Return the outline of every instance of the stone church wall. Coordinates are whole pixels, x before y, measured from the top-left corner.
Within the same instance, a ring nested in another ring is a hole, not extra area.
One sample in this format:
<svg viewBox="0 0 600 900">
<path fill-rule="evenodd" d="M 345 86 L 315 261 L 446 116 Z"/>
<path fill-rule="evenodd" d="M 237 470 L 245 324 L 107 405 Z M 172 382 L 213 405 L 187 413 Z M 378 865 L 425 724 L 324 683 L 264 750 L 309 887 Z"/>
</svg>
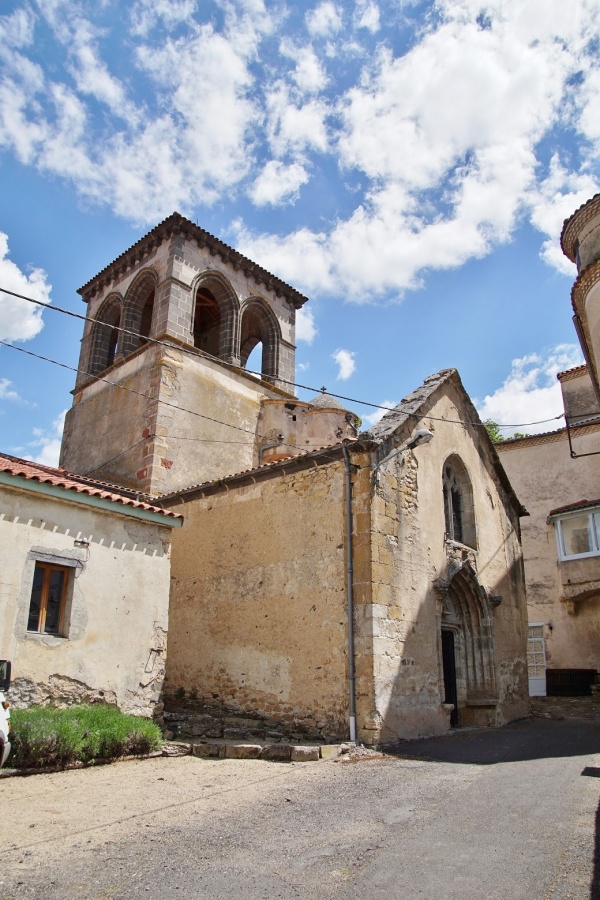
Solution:
<svg viewBox="0 0 600 900">
<path fill-rule="evenodd" d="M 228 487 L 190 500 L 176 510 L 185 513 L 185 526 L 174 535 L 167 688 L 170 695 L 182 690 L 201 700 L 214 701 L 249 712 L 265 713 L 288 724 L 315 728 L 332 739 L 348 737 L 347 620 L 345 582 L 343 461 L 307 468 L 294 468 L 273 477 L 262 475 L 255 484 Z"/>
<path fill-rule="evenodd" d="M 363 686 L 360 690 L 364 740 L 369 743 L 444 732 L 449 728 L 450 710 L 443 707 L 444 684 L 442 666 L 441 629 L 442 604 L 438 584 L 448 578 L 449 568 L 469 562 L 485 592 L 492 598 L 502 597 L 500 604 L 489 609 L 493 632 L 490 654 L 491 679 L 484 695 L 459 697 L 459 724 L 498 724 L 528 713 L 526 650 L 527 617 L 517 516 L 493 470 L 486 438 L 477 427 L 453 424 L 473 417 L 449 385 L 429 411 L 431 419 L 424 414 L 417 427 L 430 429 L 435 436 L 430 443 L 399 454 L 381 467 L 378 487 L 374 490 L 370 521 L 366 520 L 366 503 L 362 522 L 358 521 L 360 561 L 366 566 L 371 559 L 371 585 L 368 575 L 362 579 L 367 593 L 361 616 L 372 621 L 372 676 L 374 687 L 371 711 L 368 707 L 369 647 L 362 647 Z M 458 454 L 470 476 L 478 546 L 474 549 L 449 541 L 445 533 L 442 475 L 445 459 Z M 369 490 L 362 475 L 363 495 Z M 416 426 L 410 422 L 407 437 Z M 357 602 L 357 615 L 361 615 L 361 605 Z"/>
</svg>

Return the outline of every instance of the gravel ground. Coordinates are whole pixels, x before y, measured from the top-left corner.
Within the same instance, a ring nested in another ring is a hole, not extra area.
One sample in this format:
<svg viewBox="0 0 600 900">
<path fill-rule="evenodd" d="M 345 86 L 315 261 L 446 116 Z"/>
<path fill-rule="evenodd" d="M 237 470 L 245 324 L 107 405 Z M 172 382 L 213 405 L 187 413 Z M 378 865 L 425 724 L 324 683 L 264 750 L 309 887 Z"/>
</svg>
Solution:
<svg viewBox="0 0 600 900">
<path fill-rule="evenodd" d="M 212 761 L 190 757 L 127 762 L 99 768 L 0 781 L 3 815 L 0 822 L 0 898 L 115 900 L 134 898 L 301 898 L 371 900 L 382 897 L 477 900 L 586 900 L 600 897 L 600 880 L 595 833 L 600 783 L 600 741 L 596 722 L 541 719 L 485 731 L 459 732 L 444 738 L 407 742 L 390 755 L 357 752 L 337 761 L 286 764 L 234 760 Z"/>
</svg>

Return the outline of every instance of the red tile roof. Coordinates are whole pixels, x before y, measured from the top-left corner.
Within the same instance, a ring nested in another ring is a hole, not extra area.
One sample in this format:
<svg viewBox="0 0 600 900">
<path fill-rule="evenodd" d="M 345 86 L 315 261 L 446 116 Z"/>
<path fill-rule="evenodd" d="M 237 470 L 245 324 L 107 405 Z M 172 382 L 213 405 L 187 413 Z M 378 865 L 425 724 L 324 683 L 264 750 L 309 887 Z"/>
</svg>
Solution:
<svg viewBox="0 0 600 900">
<path fill-rule="evenodd" d="M 62 469 L 47 466 L 5 454 L 0 452 L 0 471 L 11 475 L 38 482 L 108 500 L 113 502 L 177 519 L 182 517 L 140 499 L 135 491 L 74 474 Z"/>
<path fill-rule="evenodd" d="M 600 507 L 600 500 L 596 500 L 590 501 L 586 499 L 568 505 L 551 510 L 548 515 L 551 516 L 587 508 Z"/>
</svg>

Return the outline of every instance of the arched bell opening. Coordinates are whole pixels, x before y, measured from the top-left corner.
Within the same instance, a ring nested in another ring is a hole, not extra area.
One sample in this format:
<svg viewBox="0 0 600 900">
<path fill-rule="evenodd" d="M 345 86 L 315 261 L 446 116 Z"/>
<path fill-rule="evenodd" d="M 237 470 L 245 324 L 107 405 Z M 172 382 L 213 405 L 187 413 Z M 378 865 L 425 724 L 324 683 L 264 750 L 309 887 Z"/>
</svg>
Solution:
<svg viewBox="0 0 600 900">
<path fill-rule="evenodd" d="M 92 326 L 91 339 L 91 349 L 87 374 L 96 375 L 108 368 L 113 364 L 118 353 L 121 337 L 121 299 L 116 295 L 108 297 L 102 305 Z"/>
<path fill-rule="evenodd" d="M 194 345 L 197 349 L 230 363 L 237 364 L 239 360 L 237 351 L 239 320 L 239 305 L 236 294 L 227 279 L 219 273 L 209 272 L 200 277 L 195 286 L 192 331 Z"/>
<path fill-rule="evenodd" d="M 201 288 L 197 290 L 193 326 L 193 339 L 195 347 L 214 356 L 219 357 L 221 321 L 221 312 L 218 302 L 212 293 L 207 288 Z"/>
<path fill-rule="evenodd" d="M 144 270 L 134 281 L 127 292 L 124 303 L 123 325 L 124 331 L 119 355 L 125 356 L 139 348 L 143 344 L 152 336 L 152 327 L 157 277 L 153 270 Z"/>
<path fill-rule="evenodd" d="M 242 312 L 240 334 L 240 363 L 244 368 L 248 367 L 260 372 L 263 378 L 270 380 L 277 380 L 279 369 L 279 351 L 281 335 L 276 317 L 263 301 L 256 299 L 252 299 L 245 304 Z M 251 359 L 252 366 L 247 365 Z"/>
</svg>

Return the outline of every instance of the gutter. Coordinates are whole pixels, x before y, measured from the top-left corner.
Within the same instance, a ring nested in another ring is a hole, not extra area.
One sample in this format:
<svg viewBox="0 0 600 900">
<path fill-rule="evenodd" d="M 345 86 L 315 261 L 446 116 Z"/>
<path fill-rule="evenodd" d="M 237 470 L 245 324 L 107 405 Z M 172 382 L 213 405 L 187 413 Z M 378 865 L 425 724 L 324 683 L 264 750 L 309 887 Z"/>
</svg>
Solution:
<svg viewBox="0 0 600 900">
<path fill-rule="evenodd" d="M 354 608 L 353 585 L 354 573 L 353 562 L 352 527 L 352 493 L 350 459 L 347 444 L 343 442 L 342 446 L 345 468 L 345 512 L 347 559 L 347 575 L 346 579 L 347 599 L 348 633 L 349 685 L 349 725 L 350 741 L 356 741 L 356 709 L 355 686 L 356 682 L 354 638 Z"/>
</svg>

